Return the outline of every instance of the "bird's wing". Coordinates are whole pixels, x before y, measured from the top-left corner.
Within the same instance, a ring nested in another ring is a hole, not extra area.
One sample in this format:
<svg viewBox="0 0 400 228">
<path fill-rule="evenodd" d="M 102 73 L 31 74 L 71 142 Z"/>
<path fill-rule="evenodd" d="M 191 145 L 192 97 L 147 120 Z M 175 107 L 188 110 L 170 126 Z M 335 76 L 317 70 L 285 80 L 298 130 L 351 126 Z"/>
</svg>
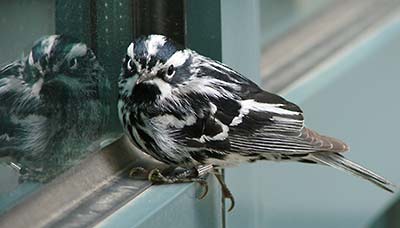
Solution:
<svg viewBox="0 0 400 228">
<path fill-rule="evenodd" d="M 19 144 L 18 142 L 20 137 L 22 137 L 21 132 L 22 126 L 18 123 L 15 122 L 10 115 L 7 110 L 0 106 L 0 157 L 8 156 L 17 152 Z"/>
<path fill-rule="evenodd" d="M 304 121 L 303 114 L 300 108 L 294 104 L 287 101 L 279 96 L 261 90 L 256 93 L 237 101 L 240 106 L 234 115 L 231 115 L 232 120 L 224 123 L 230 127 L 229 138 L 232 151 L 244 153 L 242 151 L 253 153 L 267 152 L 280 153 L 294 153 L 301 154 L 318 151 L 323 151 L 342 152 L 347 150 L 347 146 L 340 141 L 332 138 L 320 135 L 314 131 L 304 127 Z M 222 118 L 219 116 L 226 116 L 225 102 L 219 104 L 221 111 L 216 113 L 216 118 Z"/>
<path fill-rule="evenodd" d="M 25 82 L 23 77 L 24 71 L 25 66 L 23 61 L 16 61 L 0 69 L 0 107 L 1 107 L 11 113 L 12 112 L 15 114 L 21 114 L 26 115 L 36 110 L 40 107 L 40 100 L 38 96 L 32 91 L 32 87 Z"/>
<path fill-rule="evenodd" d="M 217 86 L 218 91 L 201 94 L 206 96 L 211 105 L 204 105 L 202 113 L 207 115 L 198 116 L 195 123 L 175 131 L 176 136 L 188 146 L 207 149 L 219 153 L 270 153 L 303 154 L 318 151 L 324 151 L 341 152 L 347 150 L 347 146 L 340 141 L 329 137 L 322 136 L 309 129 L 305 128 L 303 114 L 299 107 L 279 96 L 262 90 L 255 84 L 228 67 L 217 62 L 208 62 L 200 65 L 202 74 Z M 212 84 L 209 89 L 213 89 Z"/>
<path fill-rule="evenodd" d="M 21 76 L 23 68 L 23 64 L 19 61 L 15 62 L 7 65 L 0 69 L 0 157 L 7 156 L 14 152 L 15 148 L 16 148 L 17 134 L 21 126 L 13 121 L 12 113 L 13 107 L 16 103 L 16 98 L 20 95 L 16 95 L 23 89 L 21 83 Z"/>
<path fill-rule="evenodd" d="M 347 146 L 340 141 L 329 137 L 322 136 L 311 130 L 303 127 L 303 118 L 301 112 L 296 112 L 291 109 L 286 109 L 287 106 L 278 106 L 273 109 L 269 107 L 262 110 L 250 108 L 255 106 L 248 105 L 247 100 L 243 101 L 242 106 L 235 108 L 241 102 L 231 100 L 230 102 L 222 101 L 219 104 L 213 103 L 217 108 L 216 112 L 212 114 L 213 108 L 209 108 L 209 115 L 205 115 L 197 118 L 195 123 L 171 131 L 171 136 L 178 142 L 184 144 L 185 147 L 193 148 L 193 157 L 197 156 L 206 156 L 199 159 L 214 158 L 223 158 L 225 155 L 235 153 L 243 155 L 254 156 L 258 154 L 267 154 L 304 155 L 313 152 L 321 151 L 342 152 L 347 150 Z M 204 150 L 208 152 L 204 155 Z"/>
<path fill-rule="evenodd" d="M 175 138 L 179 137 L 179 141 L 184 142 L 190 147 L 195 147 L 208 149 L 226 153 L 234 152 L 241 153 L 263 153 L 267 152 L 294 153 L 306 153 L 316 151 L 316 148 L 311 141 L 315 139 L 306 140 L 308 137 L 302 137 L 305 128 L 303 126 L 303 117 L 301 111 L 290 104 L 272 104 L 259 102 L 253 99 L 245 100 L 241 100 L 214 98 L 210 98 L 210 107 L 204 106 L 203 115 L 197 117 L 196 122 L 175 131 Z"/>
</svg>

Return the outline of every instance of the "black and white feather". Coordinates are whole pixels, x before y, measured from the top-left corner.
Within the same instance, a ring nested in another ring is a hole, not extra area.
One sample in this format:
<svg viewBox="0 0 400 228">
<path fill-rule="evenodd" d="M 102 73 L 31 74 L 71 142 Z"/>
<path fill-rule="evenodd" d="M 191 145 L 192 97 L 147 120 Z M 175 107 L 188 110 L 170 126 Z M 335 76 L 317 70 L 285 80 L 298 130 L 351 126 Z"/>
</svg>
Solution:
<svg viewBox="0 0 400 228">
<path fill-rule="evenodd" d="M 76 150 L 81 146 L 89 141 L 93 141 L 98 135 L 103 127 L 109 112 L 110 106 L 105 105 L 101 98 L 109 89 L 109 83 L 105 77 L 103 70 L 91 49 L 84 44 L 73 38 L 62 35 L 53 35 L 44 37 L 36 42 L 27 56 L 0 69 L 0 157 L 8 156 L 23 170 L 27 179 L 44 180 L 57 174 L 83 153 L 84 149 Z"/>
<path fill-rule="evenodd" d="M 347 171 L 355 175 L 360 176 L 387 190 L 392 191 L 393 186 L 390 182 L 366 169 L 344 158 L 340 153 L 348 150 L 347 145 L 337 139 L 320 135 L 304 126 L 303 113 L 298 106 L 277 95 L 264 91 L 251 81 L 222 63 L 210 59 L 188 49 L 179 50 L 172 40 L 160 35 L 151 35 L 137 39 L 128 47 L 119 82 L 119 96 L 118 109 L 120 119 L 125 131 L 136 146 L 155 158 L 168 164 L 186 167 L 191 167 L 201 164 L 212 164 L 216 166 L 227 166 L 245 162 L 252 162 L 257 160 L 294 161 L 323 164 Z"/>
</svg>

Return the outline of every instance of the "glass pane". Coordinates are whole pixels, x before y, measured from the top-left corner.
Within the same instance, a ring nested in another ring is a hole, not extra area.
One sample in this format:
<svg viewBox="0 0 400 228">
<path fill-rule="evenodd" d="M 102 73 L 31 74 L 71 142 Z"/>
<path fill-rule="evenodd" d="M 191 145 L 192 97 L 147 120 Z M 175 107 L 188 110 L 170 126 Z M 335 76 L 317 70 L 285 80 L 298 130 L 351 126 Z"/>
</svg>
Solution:
<svg viewBox="0 0 400 228">
<path fill-rule="evenodd" d="M 116 85 L 111 83 L 118 75 L 121 56 L 115 58 L 116 52 L 103 51 L 107 45 L 121 33 L 130 33 L 131 25 L 130 16 L 124 12 L 132 12 L 122 1 L 70 1 L 38 0 L 21 0 L 12 2 L 0 1 L 0 22 L 3 33 L 0 39 L 0 172 L 0 212 L 3 212 L 26 196 L 79 162 L 92 152 L 97 151 L 115 139 L 120 133 L 116 112 L 113 103 L 116 99 Z M 118 15 L 110 13 L 100 18 L 96 17 L 107 4 L 112 8 L 121 7 L 126 11 L 111 10 L 106 12 L 118 12 Z M 119 26 L 107 24 L 107 19 L 114 22 L 117 17 L 127 22 Z M 124 36 L 123 44 L 113 45 L 114 50 L 119 50 L 130 40 L 131 36 Z M 103 27 L 103 31 L 96 32 L 97 27 Z M 106 32 L 102 40 L 96 38 Z M 115 61 L 106 61 L 112 57 Z M 101 56 L 96 56 L 101 51 Z"/>
<path fill-rule="evenodd" d="M 329 4 L 333 2 L 333 0 L 265 0 L 260 0 L 260 10 L 261 40 L 263 47 L 270 44 L 281 36 L 288 32 L 291 29 L 295 27 L 312 16 L 320 12 L 329 6 Z"/>
</svg>

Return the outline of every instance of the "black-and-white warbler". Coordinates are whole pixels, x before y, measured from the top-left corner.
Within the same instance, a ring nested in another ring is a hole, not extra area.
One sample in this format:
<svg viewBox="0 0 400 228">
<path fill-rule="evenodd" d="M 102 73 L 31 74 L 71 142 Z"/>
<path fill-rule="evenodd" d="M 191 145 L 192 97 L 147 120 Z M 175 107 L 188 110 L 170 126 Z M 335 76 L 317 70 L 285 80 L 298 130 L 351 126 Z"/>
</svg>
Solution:
<svg viewBox="0 0 400 228">
<path fill-rule="evenodd" d="M 62 35 L 53 35 L 44 37 L 36 42 L 27 56 L 0 69 L 0 157 L 8 156 L 12 158 L 14 163 L 24 171 L 23 179 L 45 181 L 73 163 L 86 151 L 83 147 L 90 144 L 98 137 L 100 130 L 104 125 L 109 114 L 110 106 L 105 104 L 100 98 L 103 92 L 108 93 L 110 84 L 104 74 L 103 70 L 91 49 L 76 39 Z"/>
<path fill-rule="evenodd" d="M 225 65 L 187 49 L 178 50 L 173 41 L 161 35 L 151 35 L 137 39 L 129 45 L 123 64 L 119 82 L 119 95 L 118 108 L 120 120 L 127 135 L 136 146 L 159 161 L 175 166 L 191 168 L 201 165 L 211 165 L 215 167 L 223 167 L 244 162 L 252 162 L 257 160 L 294 161 L 327 165 L 359 176 L 389 191 L 393 191 L 394 186 L 388 181 L 367 169 L 344 158 L 340 153 L 349 149 L 345 144 L 337 139 L 320 135 L 304 126 L 303 114 L 300 108 L 277 95 L 264 91 L 251 81 Z M 182 181 L 183 178 L 167 177 L 157 173 L 158 179 L 169 183 Z"/>
</svg>

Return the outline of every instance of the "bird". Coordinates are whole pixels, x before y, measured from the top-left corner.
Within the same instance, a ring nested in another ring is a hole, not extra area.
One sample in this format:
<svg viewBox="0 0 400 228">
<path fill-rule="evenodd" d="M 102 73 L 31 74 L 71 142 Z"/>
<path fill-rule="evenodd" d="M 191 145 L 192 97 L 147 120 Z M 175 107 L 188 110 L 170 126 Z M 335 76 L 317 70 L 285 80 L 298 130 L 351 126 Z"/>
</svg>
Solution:
<svg viewBox="0 0 400 228">
<path fill-rule="evenodd" d="M 82 148 L 90 144 L 98 137 L 107 122 L 111 107 L 103 98 L 107 96 L 110 91 L 110 83 L 94 53 L 87 45 L 72 37 L 64 35 L 47 35 L 35 42 L 27 55 L 5 66 L 0 69 L 0 157 L 17 168 L 20 175 L 20 181 L 32 180 L 42 182 L 46 182 L 78 160 L 86 153 Z"/>
<path fill-rule="evenodd" d="M 222 168 L 260 160 L 281 161 L 293 161 L 330 166 L 365 179 L 390 192 L 394 191 L 396 186 L 384 178 L 344 157 L 342 153 L 349 149 L 345 143 L 332 137 L 322 135 L 313 130 L 305 127 L 303 113 L 300 107 L 275 94 L 269 93 L 241 74 L 228 66 L 175 43 L 172 39 L 162 35 L 153 34 L 136 38 L 128 47 L 122 66 L 119 82 L 118 114 L 125 133 L 136 147 L 156 159 L 173 167 L 181 167 L 185 171 L 172 175 L 163 173 L 155 169 L 148 172 L 150 181 L 168 183 L 198 181 L 198 167 Z M 229 196 L 230 192 L 225 189 L 225 194 Z"/>
</svg>

